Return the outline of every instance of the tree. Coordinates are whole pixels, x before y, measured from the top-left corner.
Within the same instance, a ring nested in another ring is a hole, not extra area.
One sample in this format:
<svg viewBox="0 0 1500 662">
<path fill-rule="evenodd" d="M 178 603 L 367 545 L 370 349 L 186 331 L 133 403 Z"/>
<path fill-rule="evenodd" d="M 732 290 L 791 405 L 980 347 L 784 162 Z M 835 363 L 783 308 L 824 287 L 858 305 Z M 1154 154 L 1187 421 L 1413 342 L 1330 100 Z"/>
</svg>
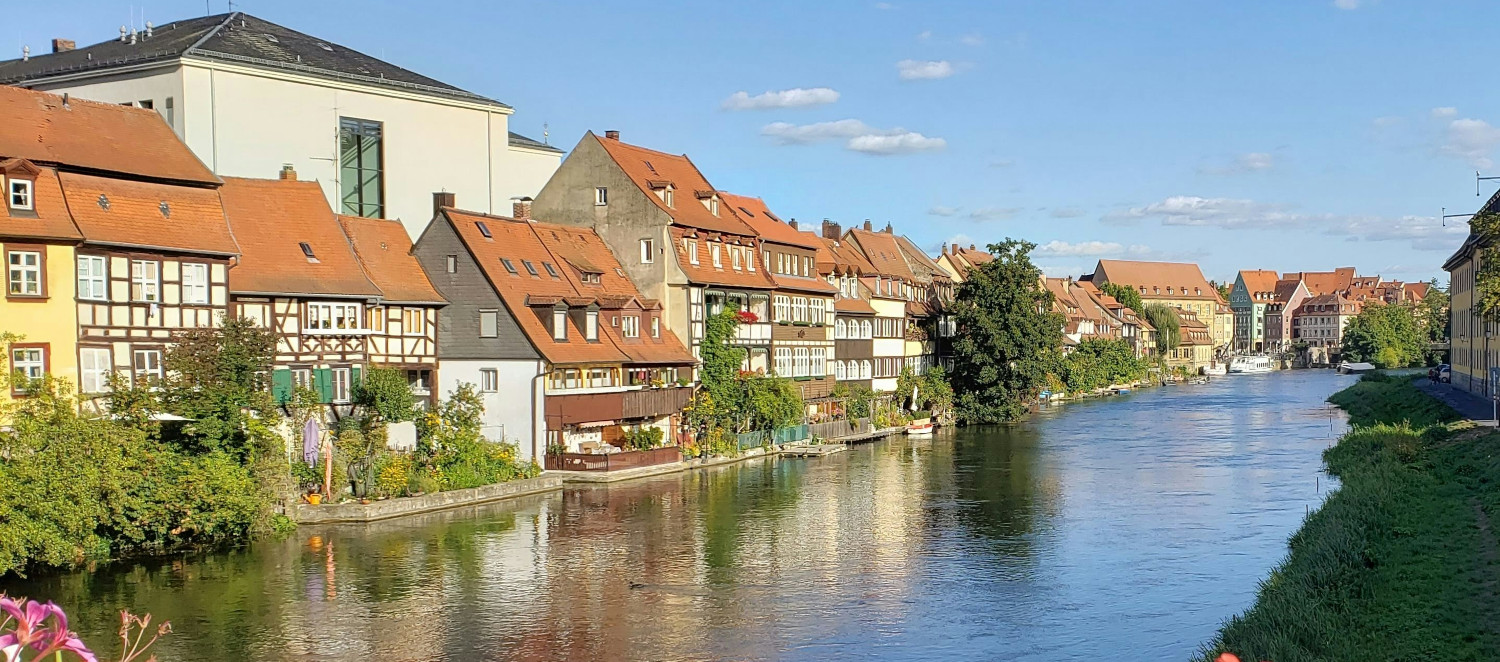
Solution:
<svg viewBox="0 0 1500 662">
<path fill-rule="evenodd" d="M 1228 301 L 1232 285 L 1225 283 L 1220 283 L 1216 281 L 1210 281 L 1210 285 L 1217 291 L 1221 299 Z"/>
<path fill-rule="evenodd" d="M 1144 376 L 1146 372 L 1146 365 L 1136 357 L 1133 348 L 1127 340 L 1114 338 L 1089 338 L 1082 341 L 1077 348 L 1062 361 L 1063 380 L 1069 392 L 1078 393 L 1121 383 L 1131 382 Z"/>
<path fill-rule="evenodd" d="M 1050 369 L 1055 364 L 1062 340 L 1063 316 L 1052 311 L 1053 296 L 1041 285 L 1042 272 L 1028 258 L 1035 244 L 1007 238 L 1004 242 L 987 246 L 995 259 L 972 270 L 956 294 L 952 309 L 958 329 L 953 346 L 955 369 L 950 383 L 958 394 L 958 417 L 968 423 L 985 423 L 1019 419 L 1045 383 Z"/>
<path fill-rule="evenodd" d="M 744 389 L 736 382 L 746 355 L 746 350 L 731 343 L 739 323 L 738 312 L 733 306 L 726 306 L 724 310 L 705 319 L 704 335 L 699 347 L 700 358 L 699 377 L 700 386 L 689 411 L 689 422 L 701 431 L 714 427 L 733 428 L 743 402 Z"/>
<path fill-rule="evenodd" d="M 1450 318 L 1449 314 L 1450 298 L 1447 289 L 1439 287 L 1437 278 L 1430 280 L 1427 294 L 1417 307 L 1417 323 L 1422 329 L 1429 344 L 1435 343 L 1444 344 L 1450 341 Z M 1446 362 L 1445 353 L 1441 350 L 1428 350 L 1427 364 L 1434 364 Z"/>
<path fill-rule="evenodd" d="M 269 392 L 269 379 L 277 343 L 276 335 L 247 318 L 230 318 L 225 316 L 217 327 L 190 329 L 177 334 L 163 357 L 167 375 L 162 381 L 162 405 L 169 412 L 190 419 L 179 442 L 190 451 L 224 450 L 243 461 L 252 455 L 251 430 L 265 427 L 252 425 L 251 418 L 266 423 L 276 420 L 279 414 Z"/>
<path fill-rule="evenodd" d="M 1106 294 L 1111 296 L 1125 306 L 1130 308 L 1138 313 L 1142 311 L 1143 303 L 1136 289 L 1127 285 L 1106 282 L 1099 285 L 1099 289 Z"/>
<path fill-rule="evenodd" d="M 1142 310 L 1138 311 L 1156 330 L 1157 355 L 1163 357 L 1171 350 L 1177 348 L 1180 344 L 1180 323 L 1176 310 L 1168 305 L 1159 303 L 1151 303 L 1144 306 Z"/>
<path fill-rule="evenodd" d="M 383 422 L 394 423 L 412 420 L 415 414 L 415 400 L 403 370 L 385 367 L 373 367 L 365 372 L 362 382 L 353 388 L 353 402 L 378 417 Z"/>
<path fill-rule="evenodd" d="M 799 391 L 789 379 L 773 377 L 756 376 L 744 379 L 745 397 L 745 406 L 743 431 L 758 430 L 773 430 L 802 423 L 806 411 L 804 402 Z"/>
<path fill-rule="evenodd" d="M 1341 351 L 1345 360 L 1355 362 L 1370 362 L 1383 369 L 1407 367 L 1423 363 L 1426 358 L 1426 339 L 1418 326 L 1414 309 L 1409 306 L 1371 302 L 1345 326 L 1341 343 Z"/>
</svg>

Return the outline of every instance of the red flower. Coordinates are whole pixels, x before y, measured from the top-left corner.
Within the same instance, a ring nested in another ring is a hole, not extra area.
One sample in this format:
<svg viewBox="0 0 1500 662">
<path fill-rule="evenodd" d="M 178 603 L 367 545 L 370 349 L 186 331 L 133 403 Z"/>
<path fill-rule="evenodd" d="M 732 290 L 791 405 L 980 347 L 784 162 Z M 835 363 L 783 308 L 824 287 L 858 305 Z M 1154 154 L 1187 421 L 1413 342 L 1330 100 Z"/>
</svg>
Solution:
<svg viewBox="0 0 1500 662">
<path fill-rule="evenodd" d="M 758 322 L 758 317 L 755 313 L 748 311 L 738 311 L 736 314 L 737 319 L 742 323 L 754 323 Z"/>
</svg>

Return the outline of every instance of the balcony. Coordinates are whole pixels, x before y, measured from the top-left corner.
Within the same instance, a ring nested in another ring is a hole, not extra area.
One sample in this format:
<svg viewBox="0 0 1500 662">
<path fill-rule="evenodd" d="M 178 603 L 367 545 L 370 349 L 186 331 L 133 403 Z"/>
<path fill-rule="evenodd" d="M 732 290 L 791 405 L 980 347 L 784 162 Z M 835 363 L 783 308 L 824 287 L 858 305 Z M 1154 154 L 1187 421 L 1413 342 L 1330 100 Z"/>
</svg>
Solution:
<svg viewBox="0 0 1500 662">
<path fill-rule="evenodd" d="M 545 396 L 545 414 L 548 430 L 561 430 L 565 426 L 592 423 L 638 419 L 655 419 L 680 412 L 692 397 L 693 387 L 672 386 L 663 388 L 652 388 L 599 393 L 549 394 Z"/>
<path fill-rule="evenodd" d="M 555 470 L 580 471 L 613 471 L 680 462 L 682 458 L 680 448 L 675 446 L 640 451 L 631 451 L 601 454 L 571 453 L 548 454 L 545 458 L 545 469 L 550 471 Z"/>
</svg>

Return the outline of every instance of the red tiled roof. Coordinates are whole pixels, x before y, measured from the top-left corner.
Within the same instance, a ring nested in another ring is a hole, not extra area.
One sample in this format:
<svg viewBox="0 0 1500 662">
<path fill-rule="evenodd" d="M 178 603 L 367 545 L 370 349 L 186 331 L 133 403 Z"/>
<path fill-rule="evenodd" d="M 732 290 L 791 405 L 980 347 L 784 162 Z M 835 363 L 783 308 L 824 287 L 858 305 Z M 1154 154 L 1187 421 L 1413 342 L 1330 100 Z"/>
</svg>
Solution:
<svg viewBox="0 0 1500 662">
<path fill-rule="evenodd" d="M 713 192 L 713 187 L 686 155 L 673 155 L 621 142 L 617 139 L 601 138 L 589 131 L 588 136 L 596 140 L 635 184 L 660 208 L 672 217 L 674 224 L 711 231 L 750 236 L 756 234 L 746 223 L 724 209 L 721 203 L 720 215 L 715 215 L 696 197 L 699 192 Z M 653 183 L 658 185 L 670 183 L 674 190 L 674 205 L 669 207 L 652 189 Z"/>
<path fill-rule="evenodd" d="M 907 260 L 909 268 L 918 276 L 922 276 L 924 271 L 934 279 L 948 279 L 947 272 L 929 256 L 915 245 L 909 238 L 903 235 L 895 235 L 896 242 L 903 256 Z"/>
<path fill-rule="evenodd" d="M 1280 279 L 1275 271 L 1263 270 L 1241 270 L 1238 275 L 1243 282 L 1252 301 L 1267 301 L 1273 298 L 1277 283 Z"/>
<path fill-rule="evenodd" d="M 1091 282 L 1099 280 L 1101 272 L 1106 282 L 1127 285 L 1138 289 L 1144 285 L 1146 292 L 1139 292 L 1143 299 L 1197 299 L 1219 301 L 1218 291 L 1207 282 L 1197 264 L 1118 260 L 1100 260 Z"/>
<path fill-rule="evenodd" d="M 771 289 L 775 286 L 767 272 L 756 261 L 758 249 L 750 245 L 754 242 L 747 237 L 720 234 L 684 227 L 672 227 L 670 231 L 674 250 L 678 264 L 690 281 L 697 284 L 758 289 Z M 740 269 L 734 269 L 734 258 L 730 251 L 737 239 L 741 248 L 749 247 L 748 257 L 741 257 Z M 714 267 L 709 239 L 716 239 L 722 243 L 720 265 Z M 685 246 L 685 241 L 696 243 L 698 262 L 693 264 Z"/>
<path fill-rule="evenodd" d="M 862 299 L 846 298 L 835 299 L 834 306 L 835 311 L 839 313 L 860 314 L 874 315 L 876 311 L 870 303 Z"/>
<path fill-rule="evenodd" d="M 1342 267 L 1330 272 L 1289 272 L 1282 276 L 1286 279 L 1301 279 L 1312 294 L 1319 295 L 1346 290 L 1350 288 L 1356 276 L 1354 267 Z"/>
<path fill-rule="evenodd" d="M 832 296 L 839 293 L 839 289 L 833 285 L 822 279 L 780 274 L 771 274 L 777 290 L 791 290 Z"/>
<path fill-rule="evenodd" d="M 9 204 L 0 203 L 0 238 L 6 237 L 32 239 L 45 239 L 78 241 L 82 235 L 72 219 L 56 171 L 52 168 L 27 165 L 18 160 L 8 160 L 0 164 L 0 168 L 16 169 L 29 177 L 36 170 L 33 189 L 33 209 L 31 214 L 21 211 L 11 212 Z"/>
<path fill-rule="evenodd" d="M 846 240 L 850 239 L 872 266 L 875 272 L 883 275 L 915 281 L 915 275 L 902 255 L 902 251 L 894 235 L 889 233 L 854 229 L 847 232 L 845 236 Z"/>
<path fill-rule="evenodd" d="M 288 294 L 371 298 L 381 296 L 382 292 L 366 275 L 343 229 L 328 204 L 319 183 L 310 181 L 245 179 L 226 177 L 220 193 L 231 230 L 241 250 L 241 260 L 230 270 L 230 290 L 238 294 Z M 307 243 L 316 261 L 306 258 L 300 243 Z"/>
<path fill-rule="evenodd" d="M 398 221 L 339 215 L 338 219 L 368 277 L 381 290 L 384 300 L 394 303 L 445 303 L 444 299 L 434 288 L 415 256 L 411 254 L 412 242 L 403 225 Z"/>
<path fill-rule="evenodd" d="M 93 171 L 119 173 L 180 182 L 215 184 L 220 180 L 180 141 L 172 130 L 155 111 L 73 98 L 64 106 L 62 96 L 7 86 L 0 87 L 0 157 L 17 157 L 37 162 Z"/>
<path fill-rule="evenodd" d="M 840 274 L 847 273 L 852 270 L 856 275 L 874 274 L 876 270 L 859 250 L 846 242 L 827 238 L 822 238 L 816 259 L 819 273 L 826 274 L 837 268 Z"/>
<path fill-rule="evenodd" d="M 962 277 L 966 277 L 969 270 L 994 260 L 994 256 L 988 252 L 971 248 L 963 248 L 955 245 L 950 248 L 948 255 Z"/>
<path fill-rule="evenodd" d="M 820 247 L 821 242 L 817 236 L 809 232 L 803 232 L 793 228 L 770 211 L 762 199 L 723 192 L 719 193 L 723 204 L 728 206 L 734 215 L 751 227 L 763 241 L 767 241 L 815 250 Z"/>
<path fill-rule="evenodd" d="M 219 193 L 215 189 L 102 177 L 62 171 L 59 176 L 72 218 L 87 242 L 111 245 L 223 255 L 233 255 L 241 252 L 227 222 Z"/>
</svg>

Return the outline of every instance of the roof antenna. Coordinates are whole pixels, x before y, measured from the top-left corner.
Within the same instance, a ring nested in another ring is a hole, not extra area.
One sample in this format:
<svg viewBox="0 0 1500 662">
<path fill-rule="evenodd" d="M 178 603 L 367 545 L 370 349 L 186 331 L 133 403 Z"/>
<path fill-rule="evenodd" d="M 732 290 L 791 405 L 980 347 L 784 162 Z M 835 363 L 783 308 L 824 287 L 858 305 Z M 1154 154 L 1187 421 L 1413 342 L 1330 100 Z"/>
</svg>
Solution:
<svg viewBox="0 0 1500 662">
<path fill-rule="evenodd" d="M 1441 210 L 1441 216 L 1442 226 L 1446 228 L 1446 219 L 1449 218 L 1472 217 L 1476 214 L 1451 214 L 1453 215 L 1446 214 L 1446 209 L 1444 206 Z"/>
<path fill-rule="evenodd" d="M 548 139 L 549 137 L 549 131 L 548 124 L 544 122 L 544 126 L 543 137 L 544 137 L 543 144 L 550 144 Z"/>
<path fill-rule="evenodd" d="M 1500 176 L 1481 176 L 1479 171 L 1476 170 L 1475 177 L 1476 175 L 1476 197 L 1481 196 L 1481 186 L 1480 182 L 1491 180 L 1500 180 Z"/>
<path fill-rule="evenodd" d="M 23 45 L 22 53 L 23 55 L 22 61 L 29 61 L 29 57 L 30 51 L 29 46 Z"/>
</svg>

